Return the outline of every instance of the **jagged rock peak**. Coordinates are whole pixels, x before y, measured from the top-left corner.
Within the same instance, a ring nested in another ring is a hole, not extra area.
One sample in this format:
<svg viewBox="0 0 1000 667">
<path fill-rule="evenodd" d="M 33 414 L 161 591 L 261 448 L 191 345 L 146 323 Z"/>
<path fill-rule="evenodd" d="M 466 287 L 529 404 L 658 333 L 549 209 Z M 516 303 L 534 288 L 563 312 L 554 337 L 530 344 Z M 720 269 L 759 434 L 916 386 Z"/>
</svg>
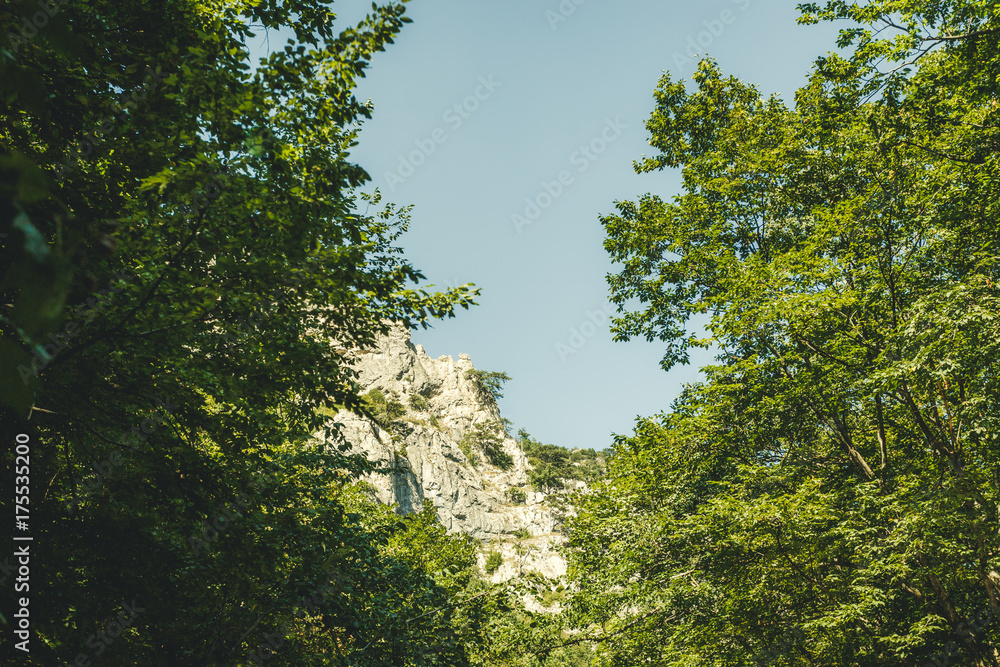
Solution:
<svg viewBox="0 0 1000 667">
<path fill-rule="evenodd" d="M 383 398 L 387 416 L 380 424 L 343 410 L 334 417 L 347 441 L 371 460 L 382 463 L 393 472 L 368 476 L 376 498 L 406 514 L 419 509 L 426 498 L 434 504 L 441 522 L 449 531 L 466 533 L 493 546 L 508 557 L 494 576 L 502 580 L 531 569 L 553 578 L 565 574 L 565 562 L 553 547 L 564 539 L 556 531 L 558 520 L 544 503 L 544 495 L 527 491 L 529 465 L 523 451 L 505 429 L 497 403 L 467 373 L 475 368 L 469 356 L 429 358 L 422 346 L 411 343 L 409 329 L 394 324 L 388 335 L 380 339 L 374 349 L 355 355 L 351 364 L 358 372 L 362 393 Z"/>
</svg>

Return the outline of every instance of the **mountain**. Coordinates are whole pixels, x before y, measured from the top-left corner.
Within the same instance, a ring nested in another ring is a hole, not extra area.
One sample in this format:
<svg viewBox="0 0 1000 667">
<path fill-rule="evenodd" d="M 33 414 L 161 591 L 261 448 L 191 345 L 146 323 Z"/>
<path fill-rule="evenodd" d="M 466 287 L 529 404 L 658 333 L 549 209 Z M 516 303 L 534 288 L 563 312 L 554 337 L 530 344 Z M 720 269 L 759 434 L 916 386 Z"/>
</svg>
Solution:
<svg viewBox="0 0 1000 667">
<path fill-rule="evenodd" d="M 389 472 L 371 474 L 365 480 L 378 500 L 406 514 L 420 509 L 425 500 L 432 502 L 442 523 L 449 531 L 466 533 L 484 543 L 479 563 L 485 567 L 490 552 L 500 553 L 504 562 L 491 574 L 493 581 L 502 581 L 533 570 L 553 579 L 566 574 L 566 562 L 556 548 L 566 539 L 558 530 L 566 516 L 557 495 L 532 491 L 528 485 L 531 464 L 518 442 L 508 433 L 495 398 L 477 377 L 470 356 L 429 358 L 421 345 L 413 345 L 407 328 L 395 324 L 387 337 L 381 338 L 374 349 L 355 356 L 351 361 L 375 420 L 340 410 L 332 419 L 355 452 L 362 452 Z M 569 488 L 582 488 L 585 483 L 570 481 Z"/>
</svg>

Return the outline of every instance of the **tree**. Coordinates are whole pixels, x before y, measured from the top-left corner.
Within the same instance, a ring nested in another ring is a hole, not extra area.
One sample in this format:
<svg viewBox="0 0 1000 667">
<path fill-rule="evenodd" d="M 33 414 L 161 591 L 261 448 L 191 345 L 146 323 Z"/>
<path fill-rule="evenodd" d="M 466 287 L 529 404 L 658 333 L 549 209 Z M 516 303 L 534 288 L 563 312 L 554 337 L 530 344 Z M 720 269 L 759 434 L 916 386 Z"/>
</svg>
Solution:
<svg viewBox="0 0 1000 667">
<path fill-rule="evenodd" d="M 374 388 L 362 396 L 363 404 L 370 412 L 375 422 L 383 428 L 391 430 L 396 422 L 406 415 L 406 407 L 392 396 L 387 397 L 381 390 Z"/>
<path fill-rule="evenodd" d="M 550 492 L 564 487 L 564 479 L 572 476 L 569 464 L 570 452 L 564 448 L 554 445 L 546 445 L 532 438 L 525 430 L 521 428 L 519 442 L 528 459 L 528 463 L 533 467 L 529 472 L 529 480 L 534 491 Z"/>
<path fill-rule="evenodd" d="M 24 433 L 31 439 L 32 653 L 16 652 L 21 664 L 53 664 L 95 654 L 95 634 L 127 604 L 141 609 L 118 640 L 100 645 L 110 663 L 221 665 L 275 651 L 268 664 L 328 664 L 332 654 L 356 664 L 424 664 L 432 616 L 404 628 L 391 618 L 418 616 L 441 597 L 432 577 L 379 555 L 379 535 L 361 530 L 341 498 L 345 484 L 372 466 L 327 430 L 324 443 L 311 438 L 328 427 L 325 410 L 362 405 L 344 355 L 369 346 L 393 319 L 416 327 L 472 304 L 471 286 L 434 294 L 415 287 L 423 278 L 394 245 L 406 226 L 408 209 L 382 203 L 379 196 L 354 193 L 369 176 L 347 156 L 370 109 L 351 94 L 357 78 L 407 21 L 401 2 L 377 6 L 359 26 L 336 32 L 329 4 L 316 0 L 272 3 L 139 2 L 52 3 L 44 26 L 36 2 L 7 3 L 0 15 L 4 42 L 0 51 L 0 234 L 5 234 L 0 292 L 0 396 L 4 442 Z M 246 41 L 259 31 L 294 30 L 295 38 L 251 71 Z M 14 449 L 5 447 L 4 464 L 14 469 Z M 9 494 L 0 504 L 12 516 Z"/>
<path fill-rule="evenodd" d="M 523 428 L 518 431 L 518 443 L 527 456 L 529 465 L 533 468 L 529 472 L 529 479 L 535 491 L 547 491 L 564 488 L 564 480 L 580 480 L 591 483 L 601 478 L 605 471 L 607 456 L 590 449 L 580 449 L 570 450 L 556 445 L 544 444 L 530 436 L 528 432 Z"/>
<path fill-rule="evenodd" d="M 609 277 L 617 340 L 641 336 L 666 342 L 663 367 L 685 362 L 691 346 L 717 346 L 718 363 L 705 369 L 705 382 L 687 388 L 669 413 L 638 421 L 634 435 L 617 439 L 608 479 L 586 498 L 571 533 L 571 577 L 582 591 L 574 600 L 576 621 L 601 647 L 601 664 L 911 665 L 938 658 L 973 665 L 1000 665 L 999 545 L 994 523 L 1000 497 L 997 429 L 998 279 L 996 73 L 1000 67 L 997 14 L 986 2 L 876 2 L 860 7 L 838 2 L 800 5 L 803 21 L 846 19 L 861 24 L 841 31 L 840 47 L 856 46 L 851 56 L 822 57 L 791 106 L 723 73 L 710 59 L 699 64 L 693 90 L 665 75 L 656 89 L 656 108 L 647 124 L 657 154 L 636 164 L 637 172 L 682 168 L 684 192 L 668 202 L 651 193 L 604 217 L 607 250 L 621 269 Z M 690 330 L 690 318 L 710 315 L 705 337 Z"/>
<path fill-rule="evenodd" d="M 474 369 L 470 369 L 466 374 L 472 383 L 481 399 L 485 401 L 497 402 L 503 396 L 502 391 L 503 384 L 504 384 L 512 379 L 504 372 L 485 371 Z"/>
<path fill-rule="evenodd" d="M 480 449 L 485 455 L 486 460 L 492 465 L 504 470 L 508 470 L 513 467 L 513 458 L 503 450 L 503 443 L 506 433 L 504 420 L 491 420 L 484 423 L 475 424 L 472 429 L 465 432 L 458 444 L 466 457 L 474 464 L 476 457 L 474 453 L 474 448 Z"/>
</svg>

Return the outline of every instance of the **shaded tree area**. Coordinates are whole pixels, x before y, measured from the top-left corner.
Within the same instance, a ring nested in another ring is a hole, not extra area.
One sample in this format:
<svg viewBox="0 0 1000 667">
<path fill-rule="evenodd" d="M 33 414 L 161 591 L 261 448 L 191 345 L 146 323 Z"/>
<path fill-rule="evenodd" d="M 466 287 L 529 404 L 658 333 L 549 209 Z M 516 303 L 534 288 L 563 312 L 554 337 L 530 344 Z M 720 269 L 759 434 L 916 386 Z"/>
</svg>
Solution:
<svg viewBox="0 0 1000 667">
<path fill-rule="evenodd" d="M 95 1 L 40 6 L 30 2 L 7 3 L 0 11 L 0 172 L 0 253 L 0 393 L 5 470 L 13 470 L 17 434 L 30 438 L 30 483 L 30 654 L 4 642 L 4 655 L 23 664 L 87 663 L 160 665 L 308 664 L 387 665 L 468 664 L 467 642 L 479 641 L 475 615 L 505 588 L 466 601 L 476 571 L 466 542 L 433 526 L 428 514 L 402 519 L 359 494 L 352 482 L 373 466 L 342 443 L 325 416 L 337 408 L 364 410 L 344 355 L 370 345 L 392 319 L 416 328 L 474 303 L 471 285 L 436 293 L 418 288 L 422 277 L 394 244 L 407 225 L 407 210 L 354 191 L 369 178 L 347 155 L 370 108 L 353 97 L 354 82 L 408 20 L 401 2 L 376 6 L 360 25 L 337 30 L 329 2 L 208 3 L 195 0 L 123 3 Z M 285 28 L 296 37 L 251 69 L 247 39 Z M 4 586 L 3 632 L 12 637 L 14 587 Z M 436 561 L 399 542 L 433 541 Z M 14 516 L 10 493 L 0 501 L 5 516 Z"/>
</svg>

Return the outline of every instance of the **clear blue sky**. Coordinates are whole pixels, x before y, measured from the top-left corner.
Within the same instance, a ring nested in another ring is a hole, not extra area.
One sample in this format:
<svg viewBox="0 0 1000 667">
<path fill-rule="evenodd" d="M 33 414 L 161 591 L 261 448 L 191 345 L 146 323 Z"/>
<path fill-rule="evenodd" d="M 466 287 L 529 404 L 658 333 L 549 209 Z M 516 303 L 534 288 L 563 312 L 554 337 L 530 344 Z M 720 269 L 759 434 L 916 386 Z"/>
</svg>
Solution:
<svg viewBox="0 0 1000 667">
<path fill-rule="evenodd" d="M 678 173 L 634 174 L 631 161 L 651 152 L 644 124 L 653 108 L 652 92 L 663 70 L 690 79 L 696 61 L 687 52 L 708 52 L 728 72 L 788 99 L 803 82 L 814 58 L 834 48 L 835 26 L 797 26 L 794 0 L 705 0 L 682 2 L 643 0 L 415 0 L 407 6 L 412 20 L 385 53 L 378 54 L 357 93 L 376 107 L 352 155 L 391 202 L 414 205 L 411 228 L 402 241 L 410 260 L 439 286 L 474 282 L 483 290 L 479 306 L 412 336 L 431 356 L 469 354 L 477 368 L 506 372 L 513 377 L 500 404 L 505 416 L 543 442 L 600 449 L 610 446 L 613 433 L 629 434 L 636 418 L 667 409 L 684 384 L 698 379 L 697 364 L 711 361 L 708 354 L 666 374 L 658 366 L 663 344 L 638 341 L 613 343 L 601 311 L 608 305 L 605 275 L 614 269 L 603 249 L 603 231 L 597 216 L 614 210 L 614 202 L 652 192 L 668 198 L 679 191 Z M 333 4 L 343 27 L 356 20 L 372 5 L 352 0 Z M 272 34 L 271 48 L 282 47 Z"/>
</svg>

